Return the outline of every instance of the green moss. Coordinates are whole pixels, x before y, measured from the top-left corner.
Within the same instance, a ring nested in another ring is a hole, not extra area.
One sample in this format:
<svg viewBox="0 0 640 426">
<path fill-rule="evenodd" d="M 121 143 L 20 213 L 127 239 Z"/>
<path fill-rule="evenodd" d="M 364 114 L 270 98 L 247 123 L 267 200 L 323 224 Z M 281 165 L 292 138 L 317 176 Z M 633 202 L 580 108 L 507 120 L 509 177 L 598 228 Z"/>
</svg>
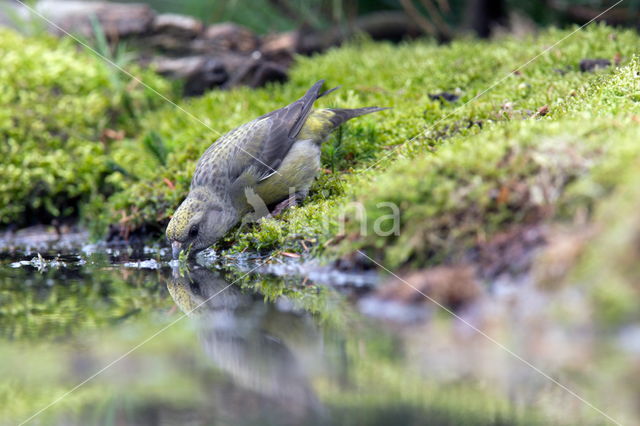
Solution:
<svg viewBox="0 0 640 426">
<path fill-rule="evenodd" d="M 396 45 L 359 41 L 317 56 L 299 58 L 288 83 L 255 90 L 245 88 L 211 92 L 202 98 L 181 100 L 179 106 L 204 122 L 205 126 L 172 106 L 150 103 L 149 94 L 137 88 L 121 93 L 126 84 L 115 84 L 109 70 L 99 60 L 76 50 L 71 44 L 47 39 L 25 39 L 8 32 L 0 48 L 7 66 L 0 76 L 12 92 L 4 96 L 3 129 L 9 142 L 0 148 L 10 160 L 2 169 L 0 192 L 3 223 L 19 221 L 23 214 L 43 208 L 52 216 L 72 214 L 80 207 L 85 220 L 98 235 L 116 223 L 124 236 L 138 229 L 160 236 L 171 214 L 186 194 L 197 158 L 220 134 L 297 98 L 316 80 L 325 77 L 329 86 L 342 85 L 342 89 L 318 102 L 319 106 L 359 107 L 371 105 L 390 106 L 394 109 L 350 121 L 323 146 L 323 172 L 305 203 L 278 216 L 233 231 L 218 246 L 233 251 L 312 250 L 321 255 L 346 235 L 337 252 L 368 248 L 391 266 L 409 262 L 437 262 L 454 255 L 510 223 L 568 216 L 585 206 L 591 211 L 599 198 L 618 185 L 610 170 L 627 167 L 636 150 L 630 135 L 638 99 L 636 84 L 637 62 L 630 59 L 639 38 L 633 31 L 622 31 L 595 25 L 569 36 L 573 30 L 548 30 L 535 37 L 520 39 L 508 37 L 492 41 L 459 40 L 445 46 L 425 41 Z M 400 208 L 399 235 L 372 235 L 372 226 L 391 212 L 381 202 L 395 202 Z M 579 73 L 578 62 L 585 57 L 622 58 L 622 65 L 594 73 Z M 432 99 L 429 95 L 443 91 L 460 93 L 460 100 L 452 103 Z M 126 139 L 117 141 L 102 137 L 105 129 L 125 130 Z M 169 88 L 160 79 L 144 74 L 154 87 Z M 545 48 L 566 36 L 565 41 L 528 63 Z M 29 48 L 18 54 L 16 45 L 26 43 Z M 533 115 L 546 104 L 548 115 Z M 368 227 L 362 227 L 360 217 L 364 214 Z"/>
<path fill-rule="evenodd" d="M 116 159 L 139 178 L 138 182 L 117 175 L 119 191 L 103 203 L 93 203 L 92 212 L 102 230 L 108 223 L 119 223 L 124 234 L 141 227 L 161 231 L 175 208 L 186 194 L 191 174 L 199 156 L 218 135 L 207 127 L 222 133 L 295 99 L 319 78 L 325 78 L 329 86 L 342 85 L 342 89 L 318 102 L 319 106 L 358 107 L 368 105 L 390 106 L 395 109 L 351 121 L 323 147 L 323 166 L 328 170 L 312 188 L 311 197 L 300 207 L 287 212 L 280 218 L 266 220 L 252 228 L 245 228 L 229 235 L 220 247 L 231 247 L 232 251 L 285 249 L 303 251 L 302 239 L 321 246 L 341 232 L 344 209 L 353 199 L 367 203 L 367 214 L 378 215 L 372 207 L 378 200 L 394 198 L 405 177 L 414 184 L 415 192 L 402 190 L 402 202 L 424 204 L 407 218 L 415 226 L 447 212 L 447 192 L 488 175 L 507 151 L 518 147 L 518 143 L 507 143 L 516 134 L 526 139 L 545 131 L 546 123 L 560 121 L 559 111 L 569 105 L 584 103 L 581 93 L 612 73 L 613 68 L 596 74 L 578 72 L 578 62 L 585 57 L 613 58 L 618 53 L 627 63 L 638 38 L 632 31 L 619 31 L 603 26 L 594 26 L 574 35 L 515 74 L 508 74 L 571 31 L 549 30 L 537 37 L 524 39 L 507 38 L 490 42 L 460 40 L 444 47 L 428 42 L 415 42 L 398 46 L 362 41 L 309 58 L 298 58 L 289 83 L 256 90 L 242 88 L 226 92 L 212 92 L 199 99 L 182 101 L 181 107 L 205 121 L 206 127 L 170 107 L 145 116 L 140 137 L 114 152 Z M 518 170 L 519 174 L 535 173 L 540 167 L 528 162 L 530 156 L 544 156 L 531 139 L 524 150 L 518 150 L 510 166 L 514 172 L 523 162 L 528 169 Z M 165 168 L 144 149 L 144 141 L 153 130 L 169 150 Z M 510 205 L 499 208 L 489 221 L 494 228 L 528 214 L 528 210 L 514 212 Z M 495 185 L 483 181 L 470 196 L 491 209 L 489 192 Z M 440 164 L 439 173 L 432 171 L 431 192 L 417 183 L 422 179 L 422 167 L 432 167 L 432 162 Z M 549 105 L 550 114 L 537 125 L 520 122 L 544 105 Z M 456 90 L 462 97 L 455 104 L 431 99 L 429 94 Z M 394 245 L 394 239 L 363 240 L 352 233 L 358 247 Z M 400 263 L 413 255 L 409 247 L 407 253 L 389 252 Z M 500 170 L 493 176 L 498 182 L 508 179 L 508 170 Z M 559 138 L 563 124 L 557 124 L 550 134 Z M 443 204 L 430 206 L 433 197 L 441 199 Z M 444 145 L 462 145 L 458 148 L 439 149 Z M 467 234 L 466 229 L 454 229 L 457 234 Z M 400 164 L 385 172 L 392 162 Z M 483 162 L 473 160 L 479 152 Z M 562 178 L 573 179 L 572 172 Z M 450 227 L 459 228 L 454 219 Z M 472 226 L 481 227 L 484 219 Z M 365 170 L 375 164 L 374 170 Z"/>
<path fill-rule="evenodd" d="M 125 272 L 126 278 L 113 271 L 92 271 L 92 285 L 83 285 L 83 273 L 77 276 L 64 270 L 56 269 L 45 271 L 42 277 L 32 278 L 33 272 L 20 268 L 11 270 L 0 279 L 0 326 L 2 337 L 11 340 L 22 340 L 46 341 L 69 336 L 80 332 L 116 324 L 140 313 L 145 309 L 168 306 L 166 295 L 156 283 L 161 279 L 149 280 L 146 274 L 138 272 Z M 46 282 L 65 282 L 65 285 L 49 286 Z"/>
<path fill-rule="evenodd" d="M 12 223 L 22 225 L 52 218 L 77 215 L 80 204 L 111 191 L 104 178 L 113 172 L 113 162 L 110 158 L 110 151 L 118 144 L 105 135 L 105 129 L 124 130 L 127 135 L 135 132 L 135 114 L 140 114 L 157 104 L 141 87 L 116 88 L 107 65 L 98 59 L 79 51 L 71 42 L 50 37 L 26 38 L 8 30 L 0 30 L 0 59 L 3 65 L 0 71 L 0 84 L 3 88 L 0 97 L 0 156 L 3 160 L 0 164 L 0 226 Z M 143 77 L 153 83 L 163 83 L 149 72 L 145 72 Z"/>
<path fill-rule="evenodd" d="M 604 79 L 589 83 L 579 94 L 555 107 L 548 118 L 496 123 L 472 138 L 459 134 L 454 136 L 433 155 L 419 155 L 400 161 L 375 178 L 369 191 L 358 196 L 366 208 L 368 225 L 366 235 L 360 235 L 350 247 L 378 248 L 389 266 L 395 266 L 412 259 L 419 261 L 442 261 L 443 257 L 460 251 L 510 224 L 537 221 L 554 217 L 570 217 L 572 212 L 582 208 L 592 209 L 594 204 L 619 181 L 620 171 L 631 165 L 630 160 L 639 156 L 634 113 L 640 112 L 640 107 L 634 99 L 637 88 L 634 82 L 640 66 L 636 58 L 631 63 Z M 382 202 L 392 202 L 400 207 L 400 233 L 398 237 L 376 235 L 371 225 L 388 210 L 378 208 Z M 359 232 L 352 225 L 351 232 Z"/>
<path fill-rule="evenodd" d="M 555 71 L 569 65 L 573 68 L 583 57 L 612 56 L 619 45 L 611 44 L 609 53 L 603 40 L 611 40 L 610 28 L 597 27 L 576 37 L 515 75 L 509 77 L 481 98 L 454 110 L 455 106 L 428 101 L 424 114 L 418 114 L 413 103 L 399 105 L 376 124 L 376 142 L 386 149 L 395 132 L 406 131 L 402 146 L 390 155 L 380 146 L 371 149 L 384 159 L 373 170 L 344 170 L 340 175 L 341 183 L 310 224 L 329 223 L 319 235 L 321 243 L 336 235 L 346 206 L 356 203 L 346 220 L 347 238 L 339 252 L 372 247 L 388 266 L 396 266 L 411 259 L 420 263 L 440 261 L 509 224 L 543 219 L 552 215 L 557 208 L 563 211 L 594 202 L 598 197 L 562 193 L 569 183 L 586 180 L 588 170 L 601 162 L 604 169 L 611 163 L 601 150 L 619 137 L 625 141 L 612 148 L 618 160 L 626 157 L 622 151 L 634 150 L 631 115 L 637 104 L 634 99 L 636 62 L 615 71 L 610 70 L 600 74 L 587 74 L 570 71 L 563 75 Z M 287 228 L 304 213 L 303 208 L 284 217 L 276 235 L 270 226 L 240 240 L 243 244 L 276 240 L 278 244 L 287 244 L 288 237 L 299 233 L 297 227 Z M 450 53 L 459 60 L 472 54 L 461 51 L 471 45 L 482 52 L 475 55 L 487 62 L 495 61 L 502 48 L 515 50 L 514 39 L 496 43 L 495 50 L 485 57 L 481 44 L 463 42 L 439 50 L 443 68 Z M 392 212 L 385 203 L 394 202 L 400 209 L 400 235 L 376 235 L 372 226 Z M 461 75 L 449 72 L 445 76 L 433 71 L 429 82 L 421 81 L 429 93 L 454 87 Z M 327 62 L 344 53 L 344 58 L 357 57 L 355 49 L 344 48 L 322 57 Z M 483 80 L 474 92 L 467 87 L 463 99 L 470 100 L 489 85 Z M 522 121 L 543 105 L 549 105 L 549 115 Z M 423 119 L 425 133 L 417 137 L 412 125 L 415 118 Z M 530 41 L 517 46 L 531 56 L 539 45 Z M 365 123 L 355 122 L 344 130 L 346 140 Z M 567 35 L 552 30 L 536 41 L 547 41 Z M 369 64 L 375 70 L 394 68 L 392 60 L 389 65 Z M 384 85 L 394 81 L 394 75 L 384 75 Z M 429 85 L 448 78 L 454 83 Z M 520 65 L 515 60 L 503 73 Z M 407 93 L 423 93 L 414 86 Z M 313 200 L 305 205 L 312 212 Z M 621 38 L 636 37 L 626 32 Z M 362 233 L 362 217 L 367 219 Z M 367 168 L 366 159 L 360 169 Z M 392 57 L 395 52 L 383 51 Z M 316 189 L 322 189 L 322 179 Z M 365 213 L 357 206 L 362 203 Z"/>
<path fill-rule="evenodd" d="M 640 224 L 637 213 L 640 202 L 640 191 L 637 184 L 639 178 L 638 167 L 640 163 L 640 149 L 636 148 L 632 156 L 626 153 L 619 163 L 626 163 L 629 167 L 618 171 L 616 176 L 620 183 L 614 192 L 597 205 L 594 222 L 595 235 L 590 239 L 585 251 L 567 278 L 570 282 L 580 282 L 588 289 L 594 302 L 594 312 L 600 324 L 613 325 L 640 320 L 640 313 L 637 308 L 640 295 L 640 268 L 637 261 L 639 256 Z M 596 190 L 593 194 L 600 194 L 602 190 Z M 609 184 L 610 176 L 604 183 Z"/>
</svg>

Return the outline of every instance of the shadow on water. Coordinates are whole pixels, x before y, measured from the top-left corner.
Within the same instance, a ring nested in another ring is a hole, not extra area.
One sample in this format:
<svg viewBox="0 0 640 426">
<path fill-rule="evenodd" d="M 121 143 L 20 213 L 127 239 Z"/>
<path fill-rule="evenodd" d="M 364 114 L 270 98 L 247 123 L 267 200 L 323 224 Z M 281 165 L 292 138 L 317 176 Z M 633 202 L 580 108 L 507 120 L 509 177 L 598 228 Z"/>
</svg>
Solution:
<svg viewBox="0 0 640 426">
<path fill-rule="evenodd" d="M 364 282 L 362 277 L 337 277 L 338 286 L 299 275 L 291 265 L 270 265 L 249 274 L 257 259 L 215 260 L 205 266 L 193 265 L 182 270 L 170 265 L 161 249 L 146 249 L 139 253 L 95 247 L 85 251 L 4 254 L 0 259 L 0 396 L 0 424 L 18 424 L 71 390 L 75 390 L 33 419 L 33 424 L 83 425 L 87 424 L 140 425 L 223 424 L 244 425 L 355 424 L 452 424 L 487 425 L 510 424 L 597 424 L 602 419 L 584 414 L 584 407 L 491 345 L 446 318 L 436 315 L 414 326 L 393 324 L 362 316 L 352 301 Z M 73 388 L 105 367 L 110 366 L 81 386 Z M 580 416 L 567 417 L 569 411 Z"/>
</svg>

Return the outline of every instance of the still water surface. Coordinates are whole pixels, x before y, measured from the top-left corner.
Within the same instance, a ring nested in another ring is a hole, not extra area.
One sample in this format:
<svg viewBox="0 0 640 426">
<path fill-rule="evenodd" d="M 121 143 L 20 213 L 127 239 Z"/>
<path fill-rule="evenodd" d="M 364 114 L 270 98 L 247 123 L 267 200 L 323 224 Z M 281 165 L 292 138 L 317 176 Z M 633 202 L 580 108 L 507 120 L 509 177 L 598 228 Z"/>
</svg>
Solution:
<svg viewBox="0 0 640 426">
<path fill-rule="evenodd" d="M 149 425 L 218 424 L 225 425 L 374 424 L 606 424 L 607 420 L 522 363 L 446 314 L 426 308 L 397 309 L 394 322 L 361 315 L 361 295 L 378 280 L 375 276 L 332 271 L 276 261 L 257 258 L 209 258 L 205 266 L 171 264 L 164 249 L 118 249 L 84 245 L 35 250 L 18 248 L 0 259 L 0 417 L 2 424 L 65 424 Z M 618 397 L 608 401 L 599 390 L 610 379 L 591 379 L 578 367 L 567 373 L 564 364 L 592 363 L 593 353 L 579 355 L 582 348 L 590 348 L 589 335 L 575 341 L 577 352 L 554 340 L 536 344 L 535 339 L 549 339 L 540 318 L 530 340 L 516 325 L 503 324 L 504 312 L 486 316 L 486 309 L 508 309 L 495 300 L 460 314 L 508 342 L 549 371 L 613 411 L 628 415 L 628 404 Z M 542 296 L 532 293 L 526 298 L 535 306 Z M 526 325 L 526 314 L 509 316 Z M 555 326 L 556 339 L 569 331 Z"/>
</svg>

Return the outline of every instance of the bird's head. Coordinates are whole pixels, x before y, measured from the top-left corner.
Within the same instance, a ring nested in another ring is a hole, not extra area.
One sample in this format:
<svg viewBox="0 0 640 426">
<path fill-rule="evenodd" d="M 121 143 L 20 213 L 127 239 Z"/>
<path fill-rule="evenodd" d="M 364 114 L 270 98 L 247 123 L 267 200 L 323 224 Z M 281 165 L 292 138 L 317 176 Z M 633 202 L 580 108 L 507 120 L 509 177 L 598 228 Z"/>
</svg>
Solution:
<svg viewBox="0 0 640 426">
<path fill-rule="evenodd" d="M 200 196 L 190 193 L 174 213 L 166 229 L 166 236 L 172 246 L 172 255 L 174 259 L 178 258 L 181 251 L 186 250 L 192 255 L 212 245 L 227 233 L 238 221 L 238 216 L 234 208 L 228 203 L 223 203 L 218 200 Z"/>
</svg>

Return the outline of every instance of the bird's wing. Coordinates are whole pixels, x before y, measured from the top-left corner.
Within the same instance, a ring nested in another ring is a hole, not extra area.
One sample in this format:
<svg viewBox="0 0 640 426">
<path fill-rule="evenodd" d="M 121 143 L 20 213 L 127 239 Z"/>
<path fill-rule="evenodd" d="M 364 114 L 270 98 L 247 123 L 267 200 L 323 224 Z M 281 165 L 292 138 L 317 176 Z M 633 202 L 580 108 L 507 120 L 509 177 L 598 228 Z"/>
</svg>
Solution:
<svg viewBox="0 0 640 426">
<path fill-rule="evenodd" d="M 325 80 L 320 80 L 311 87 L 301 99 L 287 106 L 272 112 L 261 117 L 265 122 L 266 127 L 262 141 L 259 154 L 251 166 L 255 167 L 261 179 L 263 179 L 271 174 L 276 173 L 279 166 L 295 141 L 312 109 L 315 100 L 322 96 L 319 92 Z"/>
<path fill-rule="evenodd" d="M 262 144 L 262 151 L 259 158 L 270 167 L 258 163 L 258 168 L 262 170 L 264 177 L 276 171 L 291 148 L 311 111 L 314 102 L 318 99 L 324 80 L 320 80 L 310 88 L 304 96 L 295 102 L 285 107 L 269 113 L 265 117 L 269 122 L 269 129 L 265 138 Z"/>
<path fill-rule="evenodd" d="M 198 163 L 192 182 L 192 187 L 197 186 L 218 184 L 222 190 L 225 185 L 221 183 L 221 177 L 235 187 L 248 186 L 235 181 L 250 182 L 257 182 L 264 179 L 270 175 L 276 173 L 286 155 L 295 141 L 310 113 L 316 99 L 324 94 L 318 94 L 325 80 L 320 80 L 311 87 L 303 97 L 289 105 L 264 115 L 230 132 L 218 141 L 210 146 Z"/>
</svg>

